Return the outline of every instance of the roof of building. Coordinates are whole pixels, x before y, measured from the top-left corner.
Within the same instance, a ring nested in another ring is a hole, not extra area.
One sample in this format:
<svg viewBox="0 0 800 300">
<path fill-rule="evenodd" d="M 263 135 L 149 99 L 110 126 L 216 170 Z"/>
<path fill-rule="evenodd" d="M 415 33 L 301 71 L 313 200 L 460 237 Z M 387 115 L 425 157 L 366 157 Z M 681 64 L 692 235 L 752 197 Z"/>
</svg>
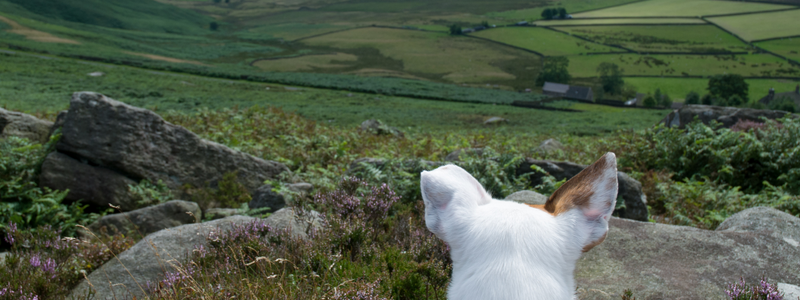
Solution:
<svg viewBox="0 0 800 300">
<path fill-rule="evenodd" d="M 569 88 L 565 96 L 565 97 L 574 99 L 587 100 L 591 100 L 593 97 L 592 90 L 590 87 L 576 86 L 569 86 Z"/>
<path fill-rule="evenodd" d="M 569 85 L 565 84 L 556 83 L 550 82 L 545 82 L 544 86 L 543 87 L 543 92 L 549 92 L 553 93 L 566 94 L 570 87 Z"/>
</svg>

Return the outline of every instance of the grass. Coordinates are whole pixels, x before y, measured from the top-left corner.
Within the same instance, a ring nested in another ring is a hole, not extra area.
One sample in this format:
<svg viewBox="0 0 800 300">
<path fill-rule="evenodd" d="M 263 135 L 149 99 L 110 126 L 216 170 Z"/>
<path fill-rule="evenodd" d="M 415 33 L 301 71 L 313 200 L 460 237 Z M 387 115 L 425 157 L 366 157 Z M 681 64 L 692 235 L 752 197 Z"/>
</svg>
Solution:
<svg viewBox="0 0 800 300">
<path fill-rule="evenodd" d="M 260 26 L 236 32 L 237 37 L 249 40 L 262 40 L 281 39 L 289 41 L 326 33 L 334 31 L 346 29 L 352 27 L 347 25 L 321 24 L 291 23 L 284 23 L 280 24 L 273 24 Z"/>
<path fill-rule="evenodd" d="M 567 27 L 557 27 L 557 29 L 601 43 L 622 46 L 635 51 L 646 52 L 676 52 L 697 53 L 742 52 L 753 51 L 754 49 L 728 33 L 712 25 L 696 25 L 674 26 L 652 25 L 654 26 L 589 26 Z"/>
<path fill-rule="evenodd" d="M 677 76 L 687 75 L 700 76 L 710 76 L 727 73 L 745 76 L 760 76 L 791 77 L 800 75 L 800 67 L 790 65 L 789 63 L 774 56 L 766 54 L 734 55 L 646 55 L 624 54 L 612 54 L 608 55 L 591 55 L 570 57 L 569 73 L 576 77 L 593 77 L 598 75 L 596 69 L 602 61 L 618 64 L 623 71 L 623 75 Z"/>
<path fill-rule="evenodd" d="M 800 37 L 794 37 L 790 38 L 786 38 L 755 43 L 756 46 L 763 48 L 767 50 L 783 56 L 796 61 L 800 61 Z"/>
<path fill-rule="evenodd" d="M 486 17 L 498 20 L 503 20 L 509 22 L 515 22 L 524 20 L 528 20 L 528 21 L 540 19 L 542 11 L 546 8 L 550 8 L 555 6 L 565 8 L 569 14 L 573 14 L 579 12 L 628 3 L 634 2 L 637 0 L 609 0 L 603 1 L 581 0 L 560 0 L 538 7 L 523 9 L 503 11 L 493 11 L 485 14 Z"/>
<path fill-rule="evenodd" d="M 553 20 L 541 20 L 534 22 L 537 26 L 563 26 L 586 25 L 608 25 L 631 24 L 707 24 L 703 20 L 695 18 L 620 18 L 618 19 L 575 19 Z"/>
<path fill-rule="evenodd" d="M 788 8 L 792 8 L 793 6 L 758 3 L 735 1 L 711 0 L 647 0 L 626 5 L 576 14 L 572 15 L 576 18 L 617 17 L 692 17 L 763 11 Z"/>
<path fill-rule="evenodd" d="M 261 105 L 280 107 L 318 122 L 352 129 L 366 119 L 378 119 L 404 130 L 432 130 L 436 132 L 467 129 L 484 130 L 483 121 L 493 116 L 500 116 L 510 120 L 510 125 L 491 130 L 514 132 L 567 133 L 593 135 L 624 128 L 640 128 L 650 126 L 663 116 L 664 111 L 651 111 L 633 116 L 622 113 L 607 114 L 554 112 L 499 105 L 438 101 L 308 88 L 288 90 L 281 85 L 218 79 L 152 71 L 128 67 L 84 62 L 70 59 L 42 59 L 32 56 L 0 54 L 4 63 L 0 67 L 0 106 L 10 109 L 31 112 L 56 112 L 67 108 L 71 93 L 78 91 L 96 91 L 132 105 L 154 109 L 160 112 L 172 110 L 188 112 L 204 107 L 214 110 L 225 108 Z M 91 77 L 86 74 L 97 71 L 105 72 L 105 76 Z M 593 126 L 581 126 L 590 122 Z"/>
<path fill-rule="evenodd" d="M 361 28 L 312 38 L 302 41 L 307 45 L 337 49 L 349 49 L 353 50 L 367 48 L 377 49 L 379 53 L 389 59 L 385 61 L 384 65 L 377 68 L 399 71 L 421 77 L 438 79 L 456 83 L 476 83 L 513 81 L 519 78 L 514 73 L 497 65 L 516 60 L 526 67 L 536 69 L 540 64 L 539 57 L 534 54 L 493 44 L 489 42 L 461 37 L 456 37 L 441 33 L 379 28 Z M 518 71 L 530 74 L 531 70 Z"/>
<path fill-rule="evenodd" d="M 278 59 L 270 60 L 262 60 L 255 63 L 254 66 L 255 66 L 268 71 L 287 72 L 302 71 L 313 71 L 317 69 L 324 69 L 348 67 L 348 65 L 341 64 L 344 63 L 355 61 L 359 58 L 353 54 L 336 53 L 332 54 L 306 55 L 293 58 Z"/>
<path fill-rule="evenodd" d="M 690 92 L 694 91 L 701 95 L 707 94 L 708 79 L 702 78 L 654 78 L 628 77 L 624 79 L 625 83 L 635 87 L 638 92 L 652 94 L 657 88 L 661 89 L 662 93 L 666 93 L 672 97 L 676 102 L 682 102 L 684 97 Z M 749 89 L 748 95 L 750 101 L 756 101 L 765 96 L 770 88 L 775 88 L 776 92 L 792 91 L 796 84 L 800 83 L 800 80 L 768 79 L 746 79 Z"/>
<path fill-rule="evenodd" d="M 708 20 L 732 32 L 745 40 L 750 41 L 800 35 L 800 26 L 793 26 L 788 24 L 796 24 L 800 14 L 800 10 L 786 11 L 736 16 L 727 17 L 709 18 Z"/>
<path fill-rule="evenodd" d="M 541 53 L 547 56 L 556 56 L 575 55 L 587 53 L 610 52 L 624 52 L 624 50 L 593 43 L 578 39 L 562 33 L 542 28 L 516 27 L 507 27 L 503 28 L 496 28 L 477 32 L 472 35 L 531 50 Z"/>
</svg>

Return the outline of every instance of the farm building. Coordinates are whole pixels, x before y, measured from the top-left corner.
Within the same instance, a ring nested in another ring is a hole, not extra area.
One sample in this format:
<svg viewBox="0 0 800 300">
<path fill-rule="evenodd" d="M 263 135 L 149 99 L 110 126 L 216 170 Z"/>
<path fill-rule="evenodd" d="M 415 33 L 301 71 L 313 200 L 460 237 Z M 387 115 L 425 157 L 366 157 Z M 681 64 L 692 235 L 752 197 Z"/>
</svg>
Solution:
<svg viewBox="0 0 800 300">
<path fill-rule="evenodd" d="M 776 94 L 774 88 L 770 88 L 768 95 L 760 99 L 759 102 L 765 105 L 769 105 L 772 100 L 777 99 L 784 97 L 787 97 L 793 100 L 796 104 L 800 104 L 800 85 L 797 85 L 794 91 L 780 93 Z"/>
<path fill-rule="evenodd" d="M 591 87 L 577 86 L 573 86 L 565 84 L 555 83 L 549 82 L 545 82 L 543 89 L 543 93 L 550 96 L 561 97 L 568 99 L 578 100 L 585 101 L 593 101 L 593 93 Z"/>
</svg>

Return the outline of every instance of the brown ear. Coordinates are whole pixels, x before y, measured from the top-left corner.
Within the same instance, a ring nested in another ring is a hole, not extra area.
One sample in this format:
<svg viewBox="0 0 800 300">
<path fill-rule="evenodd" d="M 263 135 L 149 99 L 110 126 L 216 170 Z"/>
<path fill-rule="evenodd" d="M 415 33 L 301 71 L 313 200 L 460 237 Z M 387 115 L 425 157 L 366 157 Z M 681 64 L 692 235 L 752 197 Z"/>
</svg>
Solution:
<svg viewBox="0 0 800 300">
<path fill-rule="evenodd" d="M 566 182 L 549 197 L 543 208 L 552 215 L 557 216 L 576 209 L 580 211 L 586 223 L 586 227 L 579 230 L 585 230 L 589 237 L 584 243 L 584 252 L 601 243 L 605 237 L 608 228 L 607 223 L 615 206 L 618 188 L 616 161 L 615 154 L 609 152 L 594 163 Z"/>
</svg>

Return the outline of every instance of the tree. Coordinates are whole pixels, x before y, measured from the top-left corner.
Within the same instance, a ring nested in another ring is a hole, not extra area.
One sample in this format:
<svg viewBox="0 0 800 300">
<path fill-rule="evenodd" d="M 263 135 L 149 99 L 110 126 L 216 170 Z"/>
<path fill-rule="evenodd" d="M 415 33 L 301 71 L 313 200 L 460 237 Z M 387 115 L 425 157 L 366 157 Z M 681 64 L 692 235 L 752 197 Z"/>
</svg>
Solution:
<svg viewBox="0 0 800 300">
<path fill-rule="evenodd" d="M 569 64 L 569 60 L 565 57 L 549 57 L 545 59 L 543 68 L 538 77 L 536 83 L 538 86 L 542 86 L 546 82 L 554 82 L 559 83 L 568 84 L 571 79 L 571 76 L 568 71 L 567 68 Z"/>
<path fill-rule="evenodd" d="M 662 92 L 661 94 L 660 88 L 657 88 L 654 93 L 653 96 L 658 104 L 662 103 L 661 102 L 662 96 Z"/>
<path fill-rule="evenodd" d="M 687 94 L 687 95 L 684 102 L 686 104 L 698 104 L 700 103 L 700 99 L 699 94 L 693 91 L 692 91 Z"/>
<path fill-rule="evenodd" d="M 738 95 L 742 99 L 748 99 L 748 85 L 741 75 L 731 74 L 726 74 L 724 75 L 716 75 L 709 79 L 708 86 L 708 90 L 710 94 L 718 98 L 727 99 L 734 95 Z"/>
<path fill-rule="evenodd" d="M 603 62 L 598 66 L 597 70 L 600 74 L 600 78 L 602 86 L 604 91 L 610 94 L 615 95 L 621 93 L 624 82 L 621 76 L 621 72 L 618 66 L 613 63 Z"/>
<path fill-rule="evenodd" d="M 728 98 L 727 105 L 737 107 L 742 105 L 745 101 L 738 95 L 735 94 Z"/>
<path fill-rule="evenodd" d="M 701 104 L 706 105 L 713 105 L 715 101 L 713 96 L 709 94 L 705 94 L 700 100 L 701 100 Z"/>
<path fill-rule="evenodd" d="M 209 28 L 211 29 L 209 30 L 216 31 L 218 28 L 218 24 L 215 22 L 211 22 Z"/>
<path fill-rule="evenodd" d="M 557 11 L 554 11 L 554 9 L 548 8 L 543 10 L 541 16 L 545 19 L 552 19 Z"/>
<path fill-rule="evenodd" d="M 558 8 L 558 14 L 561 19 L 566 19 L 567 13 L 566 9 L 564 8 Z"/>
<path fill-rule="evenodd" d="M 481 26 L 488 28 L 489 28 L 489 26 L 488 21 L 482 21 L 481 24 Z"/>
<path fill-rule="evenodd" d="M 649 95 L 644 99 L 643 104 L 643 106 L 646 107 L 650 108 L 655 107 L 657 103 L 654 97 L 650 95 Z"/>
<path fill-rule="evenodd" d="M 673 102 L 671 98 L 668 94 L 664 93 L 661 97 L 660 101 L 659 102 L 660 106 L 664 107 L 665 108 L 671 108 Z"/>
<path fill-rule="evenodd" d="M 462 34 L 462 30 L 460 25 L 455 24 L 451 24 L 453 25 L 449 26 L 449 31 L 451 35 L 458 35 Z"/>
</svg>

